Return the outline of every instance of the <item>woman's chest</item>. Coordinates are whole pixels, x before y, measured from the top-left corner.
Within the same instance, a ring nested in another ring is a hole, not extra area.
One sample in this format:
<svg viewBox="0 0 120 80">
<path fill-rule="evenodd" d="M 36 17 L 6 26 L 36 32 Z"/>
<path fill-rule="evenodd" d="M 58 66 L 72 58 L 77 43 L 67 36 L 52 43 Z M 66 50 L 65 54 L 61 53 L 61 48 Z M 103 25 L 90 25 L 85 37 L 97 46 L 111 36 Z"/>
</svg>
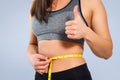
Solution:
<svg viewBox="0 0 120 80">
<path fill-rule="evenodd" d="M 69 11 L 69 12 L 60 13 L 55 15 L 56 14 L 52 13 L 50 14 L 48 19 L 48 23 L 41 22 L 41 23 L 35 18 L 33 18 L 32 25 L 33 31 L 37 34 L 52 33 L 57 33 L 64 34 L 65 32 L 65 23 L 69 20 L 73 20 L 74 19 L 73 14 L 73 13 Z"/>
</svg>

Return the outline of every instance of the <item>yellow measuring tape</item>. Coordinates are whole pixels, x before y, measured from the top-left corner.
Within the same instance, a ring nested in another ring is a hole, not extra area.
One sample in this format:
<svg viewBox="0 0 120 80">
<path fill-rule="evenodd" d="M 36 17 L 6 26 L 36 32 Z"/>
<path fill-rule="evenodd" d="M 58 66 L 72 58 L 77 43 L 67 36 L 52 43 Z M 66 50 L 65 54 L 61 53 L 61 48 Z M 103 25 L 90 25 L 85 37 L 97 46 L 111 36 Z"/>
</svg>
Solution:
<svg viewBox="0 0 120 80">
<path fill-rule="evenodd" d="M 68 58 L 73 57 L 80 57 L 80 59 L 83 55 L 79 53 L 80 54 L 71 54 L 67 55 L 57 56 L 50 58 L 50 63 L 48 73 L 48 80 L 51 80 L 51 76 L 52 68 L 52 61 L 58 59 Z"/>
</svg>

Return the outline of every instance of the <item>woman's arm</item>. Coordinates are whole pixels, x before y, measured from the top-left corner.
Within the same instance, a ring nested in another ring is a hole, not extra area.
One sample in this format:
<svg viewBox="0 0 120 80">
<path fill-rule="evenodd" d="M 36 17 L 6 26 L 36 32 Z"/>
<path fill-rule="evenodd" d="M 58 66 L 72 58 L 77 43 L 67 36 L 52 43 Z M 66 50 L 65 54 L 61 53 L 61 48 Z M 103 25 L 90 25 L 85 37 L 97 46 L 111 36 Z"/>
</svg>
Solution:
<svg viewBox="0 0 120 80">
<path fill-rule="evenodd" d="M 30 34 L 30 38 L 29 43 L 27 49 L 28 59 L 29 57 L 30 62 L 35 70 L 41 74 L 46 73 L 48 71 L 49 61 L 48 57 L 44 56 L 40 54 L 38 54 L 38 44 L 36 36 L 35 36 L 32 31 L 32 27 L 31 25 Z M 30 16 L 30 24 L 32 19 Z"/>
<path fill-rule="evenodd" d="M 103 5 L 101 1 L 102 0 L 91 0 L 93 1 L 92 4 L 93 2 L 92 7 L 92 14 L 93 12 L 92 19 L 92 29 L 93 30 L 89 29 L 88 30 L 85 37 L 84 37 L 90 47 L 94 54 L 102 58 L 108 59 L 112 54 L 112 47 L 113 47 L 111 38 L 108 27 L 107 17 L 104 6 Z"/>
<path fill-rule="evenodd" d="M 74 13 L 74 20 L 68 21 L 66 23 L 66 30 L 65 34 L 66 33 L 68 38 L 73 39 L 79 39 L 84 38 L 95 55 L 96 55 L 102 58 L 107 59 L 112 55 L 112 46 L 113 48 L 111 37 L 109 32 L 107 18 L 105 10 L 103 5 L 101 1 L 102 0 L 90 0 L 93 2 L 90 2 L 92 7 L 91 6 L 92 11 L 91 9 L 92 13 L 92 20 L 91 18 L 92 25 L 91 23 L 92 27 L 91 28 L 86 26 L 83 21 L 82 21 L 78 11 L 78 6 L 75 6 L 73 13 Z"/>
<path fill-rule="evenodd" d="M 30 39 L 28 45 L 27 51 L 28 55 L 29 56 L 33 54 L 37 54 L 38 52 L 38 46 L 37 39 L 33 33 L 32 31 L 31 20 L 32 22 L 32 17 L 30 15 Z"/>
</svg>

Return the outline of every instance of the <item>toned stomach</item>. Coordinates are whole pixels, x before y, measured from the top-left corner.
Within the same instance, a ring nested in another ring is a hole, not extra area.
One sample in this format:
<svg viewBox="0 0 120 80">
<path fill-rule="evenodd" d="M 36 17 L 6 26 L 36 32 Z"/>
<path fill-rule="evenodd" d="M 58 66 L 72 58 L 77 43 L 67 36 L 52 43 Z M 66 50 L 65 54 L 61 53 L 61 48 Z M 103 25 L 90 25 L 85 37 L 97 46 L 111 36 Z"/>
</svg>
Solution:
<svg viewBox="0 0 120 80">
<path fill-rule="evenodd" d="M 83 52 L 83 47 L 80 43 L 68 42 L 60 40 L 41 40 L 43 41 L 38 41 L 38 53 L 43 55 L 46 56 L 50 57 L 64 55 L 71 54 L 75 54 L 77 53 L 82 54 Z M 85 62 L 84 58 L 81 58 L 73 57 L 71 58 L 67 58 L 55 60 L 53 62 L 52 68 L 52 72 L 57 72 L 65 70 L 81 65 L 85 63 Z"/>
</svg>

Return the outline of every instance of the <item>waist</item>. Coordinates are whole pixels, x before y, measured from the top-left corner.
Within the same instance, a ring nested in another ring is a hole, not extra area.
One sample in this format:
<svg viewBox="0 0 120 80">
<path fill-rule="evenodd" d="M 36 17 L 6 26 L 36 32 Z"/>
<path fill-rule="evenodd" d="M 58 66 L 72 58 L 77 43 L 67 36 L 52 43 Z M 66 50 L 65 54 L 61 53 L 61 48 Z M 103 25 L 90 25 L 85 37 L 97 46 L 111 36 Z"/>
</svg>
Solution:
<svg viewBox="0 0 120 80">
<path fill-rule="evenodd" d="M 52 60 L 50 57 L 50 59 L 52 63 L 52 71 L 50 72 L 58 72 L 66 70 L 77 66 L 80 65 L 84 64 L 85 62 L 85 61 L 83 57 L 81 53 L 79 56 L 71 56 L 73 55 L 77 55 L 75 54 L 70 54 L 66 55 L 64 57 L 64 55 L 52 57 Z"/>
<path fill-rule="evenodd" d="M 48 80 L 51 80 L 51 72 L 53 72 L 52 69 L 52 67 L 54 71 L 53 63 L 54 59 L 55 61 L 58 60 L 70 58 L 79 58 L 79 59 L 83 57 L 84 56 L 80 53 L 77 54 L 71 54 L 67 55 L 55 56 L 50 58 L 50 64 L 48 74 Z M 76 66 L 80 65 L 85 63 L 85 61 L 80 61 L 82 60 L 78 61 L 74 60 L 74 61 L 73 63 L 73 59 L 72 61 L 70 61 L 66 63 L 64 62 L 66 61 L 63 62 L 64 64 L 65 65 L 59 66 L 62 64 L 58 65 L 54 66 L 57 67 L 57 69 L 58 71 L 56 72 L 58 72 L 60 68 L 61 71 L 62 68 L 64 69 L 62 71 Z M 64 68 L 63 67 L 63 66 L 67 66 L 68 67 Z M 70 64 L 72 65 L 67 65 Z M 56 66 L 58 66 L 60 67 L 58 67 Z M 79 62 L 81 63 L 78 63 Z"/>
</svg>

